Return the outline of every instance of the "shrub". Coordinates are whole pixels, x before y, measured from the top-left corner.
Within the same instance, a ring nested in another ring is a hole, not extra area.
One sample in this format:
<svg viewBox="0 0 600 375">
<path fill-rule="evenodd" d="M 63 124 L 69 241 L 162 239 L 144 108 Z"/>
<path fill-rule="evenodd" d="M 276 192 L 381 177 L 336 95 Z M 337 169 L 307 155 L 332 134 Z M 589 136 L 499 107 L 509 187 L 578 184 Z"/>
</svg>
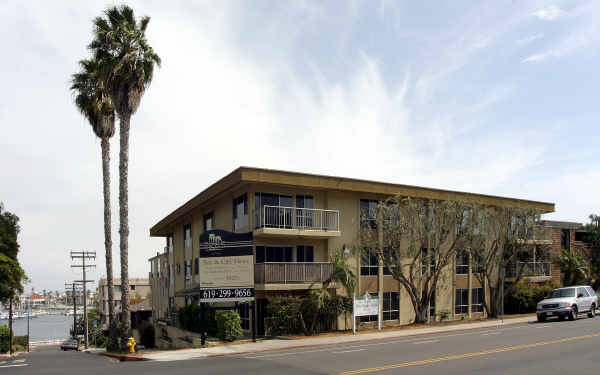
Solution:
<svg viewBox="0 0 600 375">
<path fill-rule="evenodd" d="M 9 351 L 10 347 L 10 330 L 6 325 L 2 325 L 1 327 L 0 325 L 0 353 L 4 353 Z"/>
<path fill-rule="evenodd" d="M 293 297 L 276 297 L 270 300 L 266 308 L 266 312 L 269 317 L 268 322 L 268 326 L 269 330 L 272 335 L 290 334 L 301 333 L 301 327 L 299 319 L 300 306 L 301 302 L 300 299 Z"/>
<path fill-rule="evenodd" d="M 217 331 L 217 336 L 223 340 L 230 341 L 234 341 L 242 335 L 241 320 L 239 315 L 236 311 L 228 310 L 223 311 L 219 311 L 216 313 Z"/>
<path fill-rule="evenodd" d="M 528 313 L 535 312 L 537 303 L 546 297 L 556 286 L 551 283 L 542 284 L 532 283 L 528 281 L 518 283 L 512 293 L 506 296 L 505 301 L 505 309 L 506 313 Z"/>
<path fill-rule="evenodd" d="M 13 339 L 13 345 L 18 345 L 23 347 L 27 347 L 28 340 L 28 336 L 26 335 L 22 336 L 14 336 Z"/>
<path fill-rule="evenodd" d="M 202 333 L 205 329 L 209 336 L 216 336 L 217 332 L 217 328 L 215 318 L 215 314 L 214 310 L 202 306 L 202 307 L 192 304 L 178 310 L 177 314 L 179 322 L 179 326 L 183 329 L 198 333 Z"/>
</svg>

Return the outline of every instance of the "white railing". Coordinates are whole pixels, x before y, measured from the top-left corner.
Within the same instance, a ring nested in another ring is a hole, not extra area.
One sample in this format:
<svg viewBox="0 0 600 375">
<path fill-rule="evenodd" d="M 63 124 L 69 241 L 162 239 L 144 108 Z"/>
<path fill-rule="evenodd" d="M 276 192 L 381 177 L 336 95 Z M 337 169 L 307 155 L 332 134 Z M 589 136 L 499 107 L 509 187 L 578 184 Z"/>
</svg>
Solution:
<svg viewBox="0 0 600 375">
<path fill-rule="evenodd" d="M 293 262 L 274 262 L 270 263 L 255 263 L 254 270 L 255 283 L 259 284 L 280 283 L 286 284 L 295 283 L 324 282 L 331 278 L 333 267 L 332 263 L 325 262 L 321 263 L 301 262 L 297 263 Z"/>
<path fill-rule="evenodd" d="M 310 230 L 333 231 L 339 231 L 339 210 L 330 210 L 290 207 L 276 206 L 271 206 L 265 205 L 259 210 L 254 211 L 255 228 L 273 228 L 296 229 Z"/>
</svg>

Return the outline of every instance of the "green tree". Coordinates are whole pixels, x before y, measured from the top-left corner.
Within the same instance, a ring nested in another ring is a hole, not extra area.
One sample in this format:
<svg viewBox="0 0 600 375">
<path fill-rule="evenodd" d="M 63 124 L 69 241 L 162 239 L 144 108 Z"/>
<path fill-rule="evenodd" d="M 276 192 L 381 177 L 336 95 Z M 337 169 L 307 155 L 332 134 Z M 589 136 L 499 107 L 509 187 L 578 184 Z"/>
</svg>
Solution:
<svg viewBox="0 0 600 375">
<path fill-rule="evenodd" d="M 585 283 L 589 280 L 591 275 L 589 262 L 584 257 L 582 254 L 575 250 L 571 251 L 563 249 L 559 255 L 554 260 L 554 264 L 559 267 L 564 276 L 563 281 L 564 286 L 579 285 L 577 284 Z"/>
<path fill-rule="evenodd" d="M 153 79 L 155 65 L 160 66 L 161 60 L 149 44 L 145 34 L 150 18 L 146 16 L 137 21 L 133 9 L 125 5 L 110 7 L 104 11 L 104 15 L 94 19 L 94 39 L 89 47 L 94 54 L 96 60 L 100 62 L 107 87 L 113 102 L 120 121 L 119 135 L 120 139 L 119 172 L 119 222 L 122 295 L 122 342 L 125 343 L 129 335 L 130 326 L 129 303 L 128 259 L 128 237 L 129 233 L 128 218 L 128 177 L 130 125 L 131 117 L 138 109 L 143 95 Z"/>
<path fill-rule="evenodd" d="M 116 324 L 114 317 L 114 302 L 112 258 L 111 216 L 110 193 L 110 139 L 115 133 L 115 113 L 111 98 L 106 88 L 105 82 L 101 73 L 101 67 L 99 61 L 86 59 L 79 62 L 80 71 L 72 76 L 71 90 L 75 93 L 75 106 L 88 121 L 94 133 L 101 141 L 102 170 L 103 174 L 104 222 L 104 236 L 108 299 L 109 337 L 109 349 L 115 349 L 117 337 Z"/>
<path fill-rule="evenodd" d="M 24 292 L 23 284 L 27 279 L 24 272 L 19 263 L 17 258 L 19 250 L 18 237 L 18 233 L 20 232 L 19 219 L 16 215 L 4 210 L 4 205 L 0 201 L 0 302 L 9 304 L 9 310 L 10 350 L 12 354 L 13 335 L 12 331 L 13 301 L 16 296 Z"/>
</svg>

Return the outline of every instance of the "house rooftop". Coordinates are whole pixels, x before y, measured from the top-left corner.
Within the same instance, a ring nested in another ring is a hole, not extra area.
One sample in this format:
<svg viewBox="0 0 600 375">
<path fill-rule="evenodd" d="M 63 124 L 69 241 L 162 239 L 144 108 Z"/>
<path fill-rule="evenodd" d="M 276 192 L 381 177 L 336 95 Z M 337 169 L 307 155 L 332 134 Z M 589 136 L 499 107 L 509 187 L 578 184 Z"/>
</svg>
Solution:
<svg viewBox="0 0 600 375">
<path fill-rule="evenodd" d="M 150 236 L 165 236 L 169 234 L 169 227 L 185 214 L 213 199 L 217 199 L 232 188 L 245 183 L 264 183 L 285 186 L 295 186 L 320 190 L 372 193 L 384 196 L 403 195 L 420 198 L 425 198 L 445 200 L 470 200 L 491 205 L 516 206 L 525 206 L 538 209 L 544 213 L 554 212 L 555 207 L 554 203 L 527 200 L 480 194 L 416 186 L 349 178 L 287 171 L 247 167 L 241 166 L 211 185 L 162 219 L 150 228 Z"/>
</svg>

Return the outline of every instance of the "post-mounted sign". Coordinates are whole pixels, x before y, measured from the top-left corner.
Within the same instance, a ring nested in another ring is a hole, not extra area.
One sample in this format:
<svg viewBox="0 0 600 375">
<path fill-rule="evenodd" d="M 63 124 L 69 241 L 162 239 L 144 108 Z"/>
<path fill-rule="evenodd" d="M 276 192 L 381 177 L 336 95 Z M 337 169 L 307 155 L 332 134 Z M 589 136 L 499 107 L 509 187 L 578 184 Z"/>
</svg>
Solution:
<svg viewBox="0 0 600 375">
<path fill-rule="evenodd" d="M 234 233 L 221 230 L 214 230 L 206 232 L 200 236 L 200 262 L 199 266 L 200 302 L 249 301 L 254 301 L 254 276 L 253 251 L 252 247 L 253 239 L 252 232 L 244 233 Z"/>
</svg>

